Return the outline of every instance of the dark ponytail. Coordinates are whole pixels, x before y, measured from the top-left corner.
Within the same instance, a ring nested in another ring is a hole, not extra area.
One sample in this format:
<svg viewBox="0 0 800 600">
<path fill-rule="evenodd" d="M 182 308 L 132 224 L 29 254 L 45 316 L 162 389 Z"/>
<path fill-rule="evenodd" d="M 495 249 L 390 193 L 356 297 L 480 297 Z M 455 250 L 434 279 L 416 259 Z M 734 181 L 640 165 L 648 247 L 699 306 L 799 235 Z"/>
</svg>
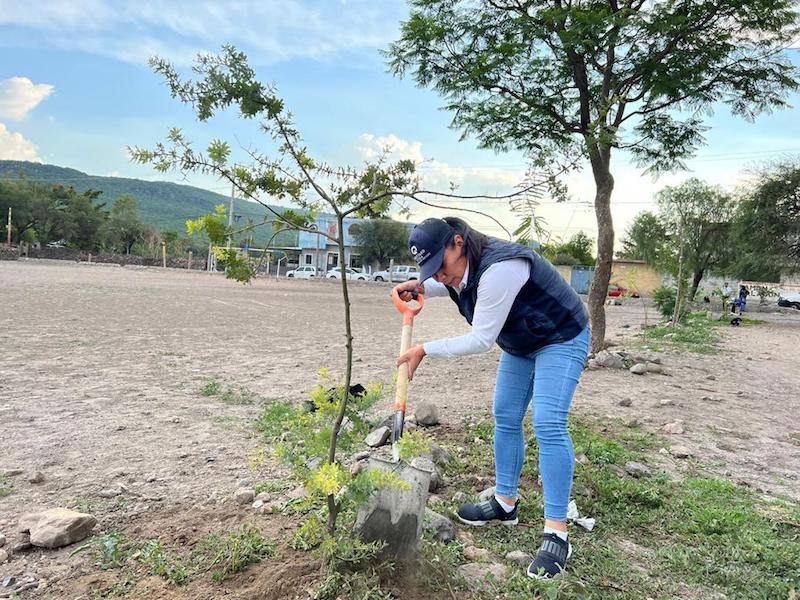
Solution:
<svg viewBox="0 0 800 600">
<path fill-rule="evenodd" d="M 484 248 L 488 243 L 488 236 L 474 229 L 461 219 L 456 217 L 444 217 L 443 220 L 449 224 L 454 229 L 456 234 L 461 236 L 464 240 L 464 252 L 469 262 L 471 272 L 479 265 L 482 252 Z M 455 243 L 452 239 L 447 246 L 454 247 Z"/>
</svg>

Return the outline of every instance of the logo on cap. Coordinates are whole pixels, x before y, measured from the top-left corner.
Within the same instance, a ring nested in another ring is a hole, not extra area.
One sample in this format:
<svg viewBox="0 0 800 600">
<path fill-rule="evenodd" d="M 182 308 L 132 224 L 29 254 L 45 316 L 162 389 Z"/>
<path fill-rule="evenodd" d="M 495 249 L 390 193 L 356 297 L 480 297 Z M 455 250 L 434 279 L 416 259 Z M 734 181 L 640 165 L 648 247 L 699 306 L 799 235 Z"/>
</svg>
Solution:
<svg viewBox="0 0 800 600">
<path fill-rule="evenodd" d="M 417 255 L 418 251 L 417 247 L 414 244 L 410 249 L 410 253 L 415 256 Z"/>
</svg>

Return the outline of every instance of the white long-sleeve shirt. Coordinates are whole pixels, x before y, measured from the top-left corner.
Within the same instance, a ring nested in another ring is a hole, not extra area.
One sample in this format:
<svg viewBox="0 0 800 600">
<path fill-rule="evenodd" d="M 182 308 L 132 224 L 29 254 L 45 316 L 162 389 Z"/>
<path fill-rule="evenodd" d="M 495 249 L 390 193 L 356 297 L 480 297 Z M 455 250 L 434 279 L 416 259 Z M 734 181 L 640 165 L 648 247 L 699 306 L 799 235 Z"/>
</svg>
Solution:
<svg viewBox="0 0 800 600">
<path fill-rule="evenodd" d="M 486 352 L 493 346 L 506 320 L 517 295 L 530 277 L 530 262 L 522 257 L 495 263 L 488 267 L 481 277 L 477 291 L 477 300 L 474 312 L 471 332 L 465 335 L 428 342 L 423 345 L 427 356 L 433 358 L 450 358 Z M 423 284 L 426 298 L 449 295 L 447 287 L 443 284 L 429 278 Z M 463 278 L 456 292 L 460 294 L 467 285 L 469 274 L 468 264 Z"/>
</svg>

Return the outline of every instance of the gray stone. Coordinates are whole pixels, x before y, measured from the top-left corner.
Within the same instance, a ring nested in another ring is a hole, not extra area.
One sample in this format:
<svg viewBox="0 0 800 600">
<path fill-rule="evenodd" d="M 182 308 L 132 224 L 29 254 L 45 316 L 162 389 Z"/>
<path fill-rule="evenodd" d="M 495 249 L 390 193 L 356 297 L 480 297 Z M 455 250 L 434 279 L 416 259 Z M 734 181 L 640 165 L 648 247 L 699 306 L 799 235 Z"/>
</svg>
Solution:
<svg viewBox="0 0 800 600">
<path fill-rule="evenodd" d="M 426 507 L 425 514 L 425 522 L 424 529 L 433 533 L 433 538 L 437 541 L 444 543 L 450 543 L 455 537 L 456 530 L 453 522 L 448 518 Z"/>
<path fill-rule="evenodd" d="M 390 435 L 390 431 L 389 427 L 381 426 L 366 436 L 365 443 L 369 446 L 375 448 L 385 445 Z"/>
<path fill-rule="evenodd" d="M 370 456 L 370 452 L 368 451 L 362 451 L 353 455 L 352 458 L 355 461 L 360 461 L 367 460 Z"/>
<path fill-rule="evenodd" d="M 627 473 L 624 469 L 619 466 L 615 464 L 608 464 L 607 469 L 619 477 L 626 477 Z"/>
<path fill-rule="evenodd" d="M 0 534 L 0 547 L 4 546 L 6 542 L 6 538 L 1 532 Z"/>
<path fill-rule="evenodd" d="M 309 494 L 303 485 L 300 485 L 287 493 L 286 497 L 290 500 L 298 500 L 308 498 Z"/>
<path fill-rule="evenodd" d="M 4 578 L 0 584 L 0 587 L 4 587 L 5 588 L 9 587 L 15 583 L 16 579 L 12 576 L 8 576 Z"/>
<path fill-rule="evenodd" d="M 259 499 L 258 499 L 253 502 L 252 507 L 254 509 L 259 509 L 264 505 L 264 501 Z"/>
<path fill-rule="evenodd" d="M 248 504 L 254 501 L 255 493 L 253 489 L 247 488 L 240 488 L 235 491 L 234 495 L 234 499 L 240 504 Z"/>
<path fill-rule="evenodd" d="M 484 561 L 488 560 L 490 555 L 488 550 L 483 548 L 479 548 L 471 545 L 466 547 L 465 547 L 463 552 L 465 559 L 474 562 Z"/>
<path fill-rule="evenodd" d="M 661 399 L 658 404 L 658 405 L 662 407 L 669 406 L 673 406 L 675 405 L 675 401 L 671 399 Z"/>
<path fill-rule="evenodd" d="M 682 420 L 678 420 L 671 423 L 666 424 L 662 427 L 662 431 L 667 434 L 678 435 L 683 434 L 685 431 Z"/>
<path fill-rule="evenodd" d="M 29 483 L 34 484 L 42 483 L 45 479 L 44 474 L 39 471 L 37 471 L 28 479 Z"/>
<path fill-rule="evenodd" d="M 24 472 L 23 471 L 22 469 L 18 469 L 15 468 L 11 469 L 6 469 L 2 471 L 2 475 L 5 477 L 11 477 L 20 475 Z"/>
<path fill-rule="evenodd" d="M 97 521 L 92 515 L 80 513 L 63 508 L 55 508 L 39 513 L 34 525 L 30 526 L 30 543 L 35 546 L 49 548 L 56 548 L 68 545 L 84 539 L 89 536 Z M 32 517 L 28 522 L 33 522 Z"/>
<path fill-rule="evenodd" d="M 716 377 L 713 375 L 707 375 L 706 378 L 708 380 L 716 380 Z"/>
<path fill-rule="evenodd" d="M 648 372 L 647 365 L 642 363 L 637 363 L 630 367 L 629 371 L 634 374 L 642 375 Z"/>
<path fill-rule="evenodd" d="M 429 492 L 434 493 L 441 487 L 442 481 L 442 475 L 439 469 L 431 459 L 423 456 L 415 457 L 411 462 L 411 466 L 431 473 L 429 487 Z"/>
<path fill-rule="evenodd" d="M 465 492 L 461 491 L 457 491 L 452 495 L 451 501 L 455 503 L 462 504 L 468 502 L 469 496 Z"/>
<path fill-rule="evenodd" d="M 430 402 L 418 402 L 414 408 L 414 414 L 419 425 L 426 426 L 433 426 L 439 424 L 439 418 L 438 409 L 436 405 Z"/>
<path fill-rule="evenodd" d="M 478 498 L 479 502 L 483 502 L 489 500 L 494 497 L 495 493 L 495 486 L 490 487 L 485 489 L 479 493 Z"/>
<path fill-rule="evenodd" d="M 625 469 L 627 473 L 636 478 L 648 477 L 652 474 L 650 468 L 643 464 L 635 461 L 630 461 L 625 464 Z"/>
<path fill-rule="evenodd" d="M 685 446 L 678 445 L 670 447 L 669 452 L 671 455 L 677 458 L 688 458 L 692 455 L 690 450 Z"/>
<path fill-rule="evenodd" d="M 429 472 L 407 465 L 399 465 L 372 457 L 369 462 L 369 470 L 378 470 L 391 473 L 408 484 L 407 489 L 387 488 L 379 488 L 358 509 L 353 531 L 364 542 L 380 541 L 386 544 L 383 551 L 386 556 L 403 560 L 412 555 L 415 551 L 423 530 L 430 476 Z"/>
<path fill-rule="evenodd" d="M 121 495 L 121 491 L 119 489 L 111 488 L 100 490 L 97 495 L 102 498 L 110 499 L 115 497 Z"/>
<path fill-rule="evenodd" d="M 525 567 L 529 566 L 533 559 L 532 555 L 522 551 L 518 550 L 513 551 L 509 552 L 505 555 L 506 560 L 508 560 L 520 566 Z"/>
<path fill-rule="evenodd" d="M 365 470 L 367 465 L 367 461 L 356 461 L 351 465 L 349 470 L 351 475 L 355 476 Z"/>
<path fill-rule="evenodd" d="M 484 582 L 487 578 L 491 576 L 495 582 L 502 582 L 506 579 L 507 573 L 507 566 L 496 563 L 489 564 L 473 563 L 468 563 L 458 567 L 457 574 L 468 582 L 475 584 Z"/>
<path fill-rule="evenodd" d="M 452 456 L 450 452 L 442 447 L 436 444 L 432 444 L 430 450 L 430 456 L 435 464 L 441 467 L 445 467 L 452 460 Z"/>
<path fill-rule="evenodd" d="M 624 407 L 630 407 L 632 404 L 632 400 L 629 398 L 622 398 L 618 403 L 619 406 Z"/>
<path fill-rule="evenodd" d="M 602 350 L 595 356 L 594 360 L 597 365 L 608 368 L 621 369 L 625 367 L 622 357 L 615 353 L 610 352 L 606 350 Z"/>
<path fill-rule="evenodd" d="M 0 564 L 4 563 L 8 560 L 9 556 L 6 550 L 0 549 Z"/>
<path fill-rule="evenodd" d="M 647 372 L 654 373 L 662 373 L 663 371 L 663 366 L 660 364 L 652 362 L 647 362 L 646 364 L 646 368 Z"/>
</svg>

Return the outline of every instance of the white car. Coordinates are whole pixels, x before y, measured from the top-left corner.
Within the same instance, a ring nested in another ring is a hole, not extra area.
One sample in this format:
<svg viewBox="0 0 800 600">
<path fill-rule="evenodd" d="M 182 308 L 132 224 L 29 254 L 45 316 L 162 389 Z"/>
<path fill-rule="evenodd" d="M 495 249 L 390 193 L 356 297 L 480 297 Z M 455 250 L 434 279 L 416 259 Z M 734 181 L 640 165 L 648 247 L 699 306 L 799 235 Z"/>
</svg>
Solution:
<svg viewBox="0 0 800 600">
<path fill-rule="evenodd" d="M 392 267 L 391 272 L 387 271 L 382 271 L 376 272 L 373 276 L 373 280 L 381 282 L 385 281 L 398 282 L 402 282 L 419 279 L 420 272 L 417 266 L 400 265 Z"/>
<path fill-rule="evenodd" d="M 367 275 L 361 272 L 356 271 L 353 269 L 348 267 L 346 270 L 346 276 L 348 280 L 356 280 L 367 281 Z M 326 277 L 328 278 L 341 279 L 341 267 L 335 267 L 328 271 Z"/>
<path fill-rule="evenodd" d="M 287 271 L 286 276 L 290 278 L 305 279 L 309 279 L 317 277 L 317 271 L 316 267 L 309 265 L 304 265 L 292 270 Z"/>
<path fill-rule="evenodd" d="M 781 295 L 778 300 L 778 305 L 784 307 L 789 307 L 797 309 L 800 309 L 800 292 L 794 292 Z"/>
</svg>

